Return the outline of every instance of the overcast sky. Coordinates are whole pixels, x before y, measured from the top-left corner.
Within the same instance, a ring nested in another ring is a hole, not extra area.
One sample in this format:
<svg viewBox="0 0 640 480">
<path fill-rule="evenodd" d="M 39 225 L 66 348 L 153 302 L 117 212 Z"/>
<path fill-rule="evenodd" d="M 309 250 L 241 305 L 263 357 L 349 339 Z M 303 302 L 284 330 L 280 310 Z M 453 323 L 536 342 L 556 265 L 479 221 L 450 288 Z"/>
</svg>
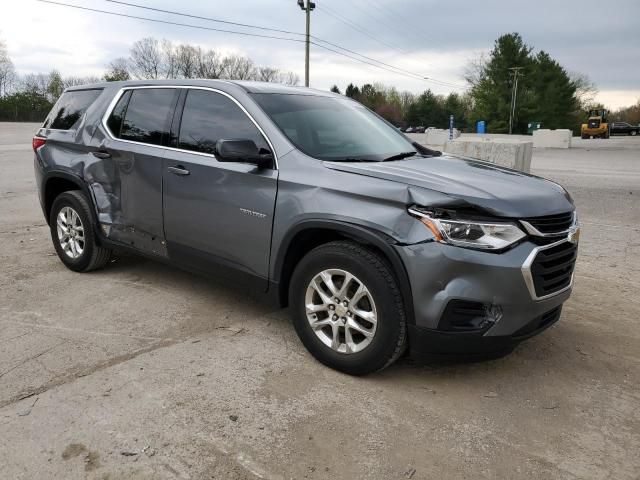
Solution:
<svg viewBox="0 0 640 480">
<path fill-rule="evenodd" d="M 599 100 L 614 108 L 635 103 L 640 97 L 640 0 L 583 0 L 579 2 L 559 0 L 483 0 L 479 1 L 427 0 L 315 0 L 318 7 L 312 14 L 312 35 L 410 72 L 458 85 L 464 85 L 463 74 L 468 61 L 491 49 L 494 41 L 500 34 L 517 31 L 537 50 L 544 49 L 569 70 L 586 74 L 600 88 Z M 48 72 L 55 67 L 64 75 L 102 75 L 105 65 L 114 57 L 127 56 L 130 45 L 136 40 L 148 36 L 201 45 L 225 53 L 238 53 L 250 56 L 256 63 L 294 71 L 304 78 L 304 49 L 302 43 L 251 37 L 148 22 L 79 10 L 28 0 L 11 1 L 3 0 L 0 11 L 0 36 L 7 44 L 10 55 L 19 73 Z M 304 14 L 293 0 L 123 0 L 130 3 L 296 32 L 304 32 Z M 335 83 L 343 90 L 348 83 L 380 82 L 418 93 L 429 87 L 437 93 L 449 93 L 452 88 L 382 70 L 312 46 L 311 86 L 325 90 Z M 238 27 L 143 10 L 99 0 L 59 0 L 64 3 L 139 16 L 217 28 L 296 38 L 301 37 Z"/>
</svg>

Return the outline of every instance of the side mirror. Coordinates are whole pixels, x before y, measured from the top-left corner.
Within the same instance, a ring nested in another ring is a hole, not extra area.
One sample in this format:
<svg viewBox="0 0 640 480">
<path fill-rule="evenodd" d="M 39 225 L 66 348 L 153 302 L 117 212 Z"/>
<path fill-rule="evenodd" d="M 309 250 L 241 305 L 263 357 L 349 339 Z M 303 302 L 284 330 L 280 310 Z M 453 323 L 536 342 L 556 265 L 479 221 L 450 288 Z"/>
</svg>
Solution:
<svg viewBox="0 0 640 480">
<path fill-rule="evenodd" d="M 216 142 L 216 156 L 219 161 L 226 162 L 237 162 L 254 164 L 261 168 L 266 167 L 271 167 L 273 164 L 273 154 L 268 150 L 263 148 L 259 149 L 254 141 L 242 139 L 221 139 Z"/>
</svg>

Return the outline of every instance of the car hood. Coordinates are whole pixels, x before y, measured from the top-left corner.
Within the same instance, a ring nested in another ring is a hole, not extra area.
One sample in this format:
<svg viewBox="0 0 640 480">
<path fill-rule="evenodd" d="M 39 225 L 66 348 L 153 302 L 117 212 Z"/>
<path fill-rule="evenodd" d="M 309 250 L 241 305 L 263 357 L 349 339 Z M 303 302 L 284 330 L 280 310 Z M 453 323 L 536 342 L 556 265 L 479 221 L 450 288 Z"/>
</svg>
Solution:
<svg viewBox="0 0 640 480">
<path fill-rule="evenodd" d="M 326 167 L 338 171 L 392 181 L 436 191 L 463 201 L 496 216 L 518 218 L 542 216 L 563 213 L 574 209 L 571 198 L 564 188 L 553 182 L 538 177 L 485 162 L 452 155 L 444 155 L 435 157 L 420 157 L 388 162 L 324 162 Z"/>
</svg>

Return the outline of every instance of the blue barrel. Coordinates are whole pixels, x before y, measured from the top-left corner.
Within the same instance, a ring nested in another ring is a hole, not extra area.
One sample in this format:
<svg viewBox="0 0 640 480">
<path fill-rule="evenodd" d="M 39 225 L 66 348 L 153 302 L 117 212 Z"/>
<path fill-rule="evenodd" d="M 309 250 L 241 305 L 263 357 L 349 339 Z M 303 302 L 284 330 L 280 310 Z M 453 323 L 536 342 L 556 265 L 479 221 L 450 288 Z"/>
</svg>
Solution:
<svg viewBox="0 0 640 480">
<path fill-rule="evenodd" d="M 485 121 L 478 121 L 477 124 L 477 133 L 480 134 L 485 134 L 486 132 L 486 126 Z"/>
</svg>

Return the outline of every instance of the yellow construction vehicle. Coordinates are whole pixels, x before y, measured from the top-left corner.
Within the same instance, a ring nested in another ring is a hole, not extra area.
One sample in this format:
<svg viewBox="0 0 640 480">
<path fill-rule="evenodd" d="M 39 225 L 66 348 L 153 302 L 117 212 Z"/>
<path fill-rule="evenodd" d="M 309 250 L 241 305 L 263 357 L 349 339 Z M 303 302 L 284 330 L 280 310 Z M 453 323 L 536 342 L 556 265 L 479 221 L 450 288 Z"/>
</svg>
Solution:
<svg viewBox="0 0 640 480">
<path fill-rule="evenodd" d="M 607 120 L 608 111 L 605 109 L 597 109 L 595 110 L 590 110 L 587 123 L 581 124 L 581 135 L 582 139 L 595 138 L 609 138 L 610 134 L 610 126 Z"/>
</svg>

